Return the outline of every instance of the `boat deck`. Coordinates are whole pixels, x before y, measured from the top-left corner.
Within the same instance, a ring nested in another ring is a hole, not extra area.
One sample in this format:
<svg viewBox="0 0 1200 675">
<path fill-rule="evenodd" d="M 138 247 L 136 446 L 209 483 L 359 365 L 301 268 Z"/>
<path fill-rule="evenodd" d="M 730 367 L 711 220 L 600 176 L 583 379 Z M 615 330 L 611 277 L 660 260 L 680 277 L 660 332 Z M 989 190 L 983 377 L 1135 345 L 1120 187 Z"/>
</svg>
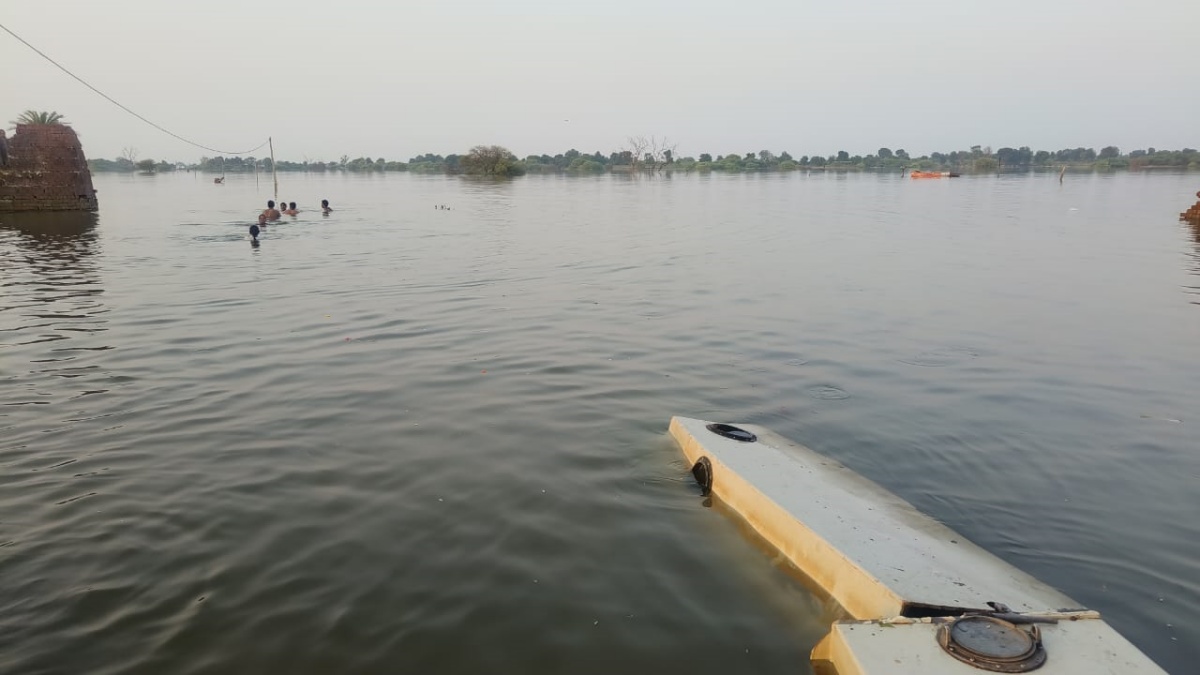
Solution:
<svg viewBox="0 0 1200 675">
<path fill-rule="evenodd" d="M 824 588 L 855 618 L 864 619 L 905 615 L 945 615 L 936 609 L 989 610 L 988 601 L 1001 602 L 1017 612 L 1056 611 L 1080 607 L 1075 601 L 994 556 L 838 462 L 753 424 L 738 427 L 758 435 L 758 443 L 744 443 L 709 432 L 703 420 L 675 417 L 670 430 L 692 463 L 703 453 L 714 463 L 714 491 L 756 530 Z M 718 462 L 728 471 L 715 469 Z"/>
<path fill-rule="evenodd" d="M 835 622 L 829 634 L 814 648 L 812 658 L 820 673 L 832 668 L 840 675 L 865 675 L 909 673 L 960 675 L 984 672 L 950 654 L 958 643 L 944 650 L 937 638 L 941 626 L 949 637 L 961 629 L 970 642 L 973 630 L 1000 636 L 1002 651 L 1039 633 L 1016 625 L 1036 623 L 1040 636 L 1041 671 L 1049 675 L 1164 673 L 1152 661 L 1092 612 L 1082 608 L 1067 596 L 980 548 L 903 500 L 832 459 L 753 424 L 726 428 L 734 437 L 754 433 L 754 440 L 739 440 L 710 430 L 707 421 L 675 416 L 669 428 L 691 465 L 707 463 L 712 492 L 843 608 L 854 620 Z M 991 615 L 968 618 L 953 622 L 964 614 Z"/>
</svg>

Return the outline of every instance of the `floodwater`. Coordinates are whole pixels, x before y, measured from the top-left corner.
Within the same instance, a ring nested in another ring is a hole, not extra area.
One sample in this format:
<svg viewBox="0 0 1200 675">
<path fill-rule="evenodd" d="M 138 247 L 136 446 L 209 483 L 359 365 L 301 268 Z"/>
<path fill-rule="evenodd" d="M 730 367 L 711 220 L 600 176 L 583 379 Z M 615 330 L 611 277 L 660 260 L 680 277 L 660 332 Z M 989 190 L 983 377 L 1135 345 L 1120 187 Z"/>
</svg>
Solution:
<svg viewBox="0 0 1200 675">
<path fill-rule="evenodd" d="M 239 175 L 216 187 L 209 176 L 96 176 L 102 210 L 95 216 L 0 217 L 0 673 L 798 673 L 834 613 L 721 508 L 706 508 L 665 428 L 673 414 L 763 425 L 848 463 L 986 548 L 1097 610 L 1169 671 L 1191 673 L 1200 651 L 1200 235 L 1176 220 L 1200 185 L 1197 174 L 1020 175 L 920 181 L 870 174 L 631 177 L 527 177 L 503 183 L 416 176 L 281 175 L 281 195 L 305 210 L 268 228 L 254 248 L 245 232 L 271 188 Z M 338 209 L 325 218 L 313 207 L 324 197 Z"/>
</svg>

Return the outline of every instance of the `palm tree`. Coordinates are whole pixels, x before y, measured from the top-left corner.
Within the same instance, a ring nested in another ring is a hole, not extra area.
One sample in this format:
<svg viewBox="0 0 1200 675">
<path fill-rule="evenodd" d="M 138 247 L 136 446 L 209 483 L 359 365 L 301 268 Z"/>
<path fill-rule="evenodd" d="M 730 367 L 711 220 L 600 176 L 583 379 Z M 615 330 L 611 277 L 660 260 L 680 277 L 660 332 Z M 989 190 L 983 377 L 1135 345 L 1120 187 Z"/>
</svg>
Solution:
<svg viewBox="0 0 1200 675">
<path fill-rule="evenodd" d="M 63 116 L 55 111 L 45 111 L 25 110 L 17 119 L 11 122 L 15 125 L 51 125 L 64 123 Z"/>
</svg>

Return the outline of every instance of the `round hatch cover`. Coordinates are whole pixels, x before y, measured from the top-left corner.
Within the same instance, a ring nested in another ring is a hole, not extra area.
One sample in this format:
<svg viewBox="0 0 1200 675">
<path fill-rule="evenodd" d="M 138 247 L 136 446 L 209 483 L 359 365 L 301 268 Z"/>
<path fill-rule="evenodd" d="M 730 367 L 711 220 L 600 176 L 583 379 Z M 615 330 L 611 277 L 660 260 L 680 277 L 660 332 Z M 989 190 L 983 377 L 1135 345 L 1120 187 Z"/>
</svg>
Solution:
<svg viewBox="0 0 1200 675">
<path fill-rule="evenodd" d="M 708 430 L 718 435 L 738 441 L 743 442 L 754 442 L 758 439 L 753 433 L 732 425 L 720 423 L 712 423 L 705 426 Z"/>
<path fill-rule="evenodd" d="M 1020 673 L 1035 670 L 1046 662 L 1046 654 L 1041 641 L 1040 632 L 1036 626 L 1027 631 L 1010 622 L 988 616 L 963 616 L 939 627 L 937 640 L 944 650 L 957 659 L 978 668 L 995 672 Z"/>
</svg>

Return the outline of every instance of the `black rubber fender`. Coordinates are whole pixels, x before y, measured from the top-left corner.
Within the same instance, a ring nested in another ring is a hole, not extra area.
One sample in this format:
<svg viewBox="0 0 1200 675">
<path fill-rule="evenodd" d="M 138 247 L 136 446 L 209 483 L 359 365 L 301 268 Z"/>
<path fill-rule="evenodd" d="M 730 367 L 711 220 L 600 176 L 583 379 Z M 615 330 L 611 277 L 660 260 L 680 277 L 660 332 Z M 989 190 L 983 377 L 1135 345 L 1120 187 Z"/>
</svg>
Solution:
<svg viewBox="0 0 1200 675">
<path fill-rule="evenodd" d="M 710 460 L 705 456 L 701 456 L 693 466 L 691 470 L 693 476 L 702 491 L 702 496 L 707 496 L 711 493 L 713 484 L 713 470 Z"/>
</svg>

